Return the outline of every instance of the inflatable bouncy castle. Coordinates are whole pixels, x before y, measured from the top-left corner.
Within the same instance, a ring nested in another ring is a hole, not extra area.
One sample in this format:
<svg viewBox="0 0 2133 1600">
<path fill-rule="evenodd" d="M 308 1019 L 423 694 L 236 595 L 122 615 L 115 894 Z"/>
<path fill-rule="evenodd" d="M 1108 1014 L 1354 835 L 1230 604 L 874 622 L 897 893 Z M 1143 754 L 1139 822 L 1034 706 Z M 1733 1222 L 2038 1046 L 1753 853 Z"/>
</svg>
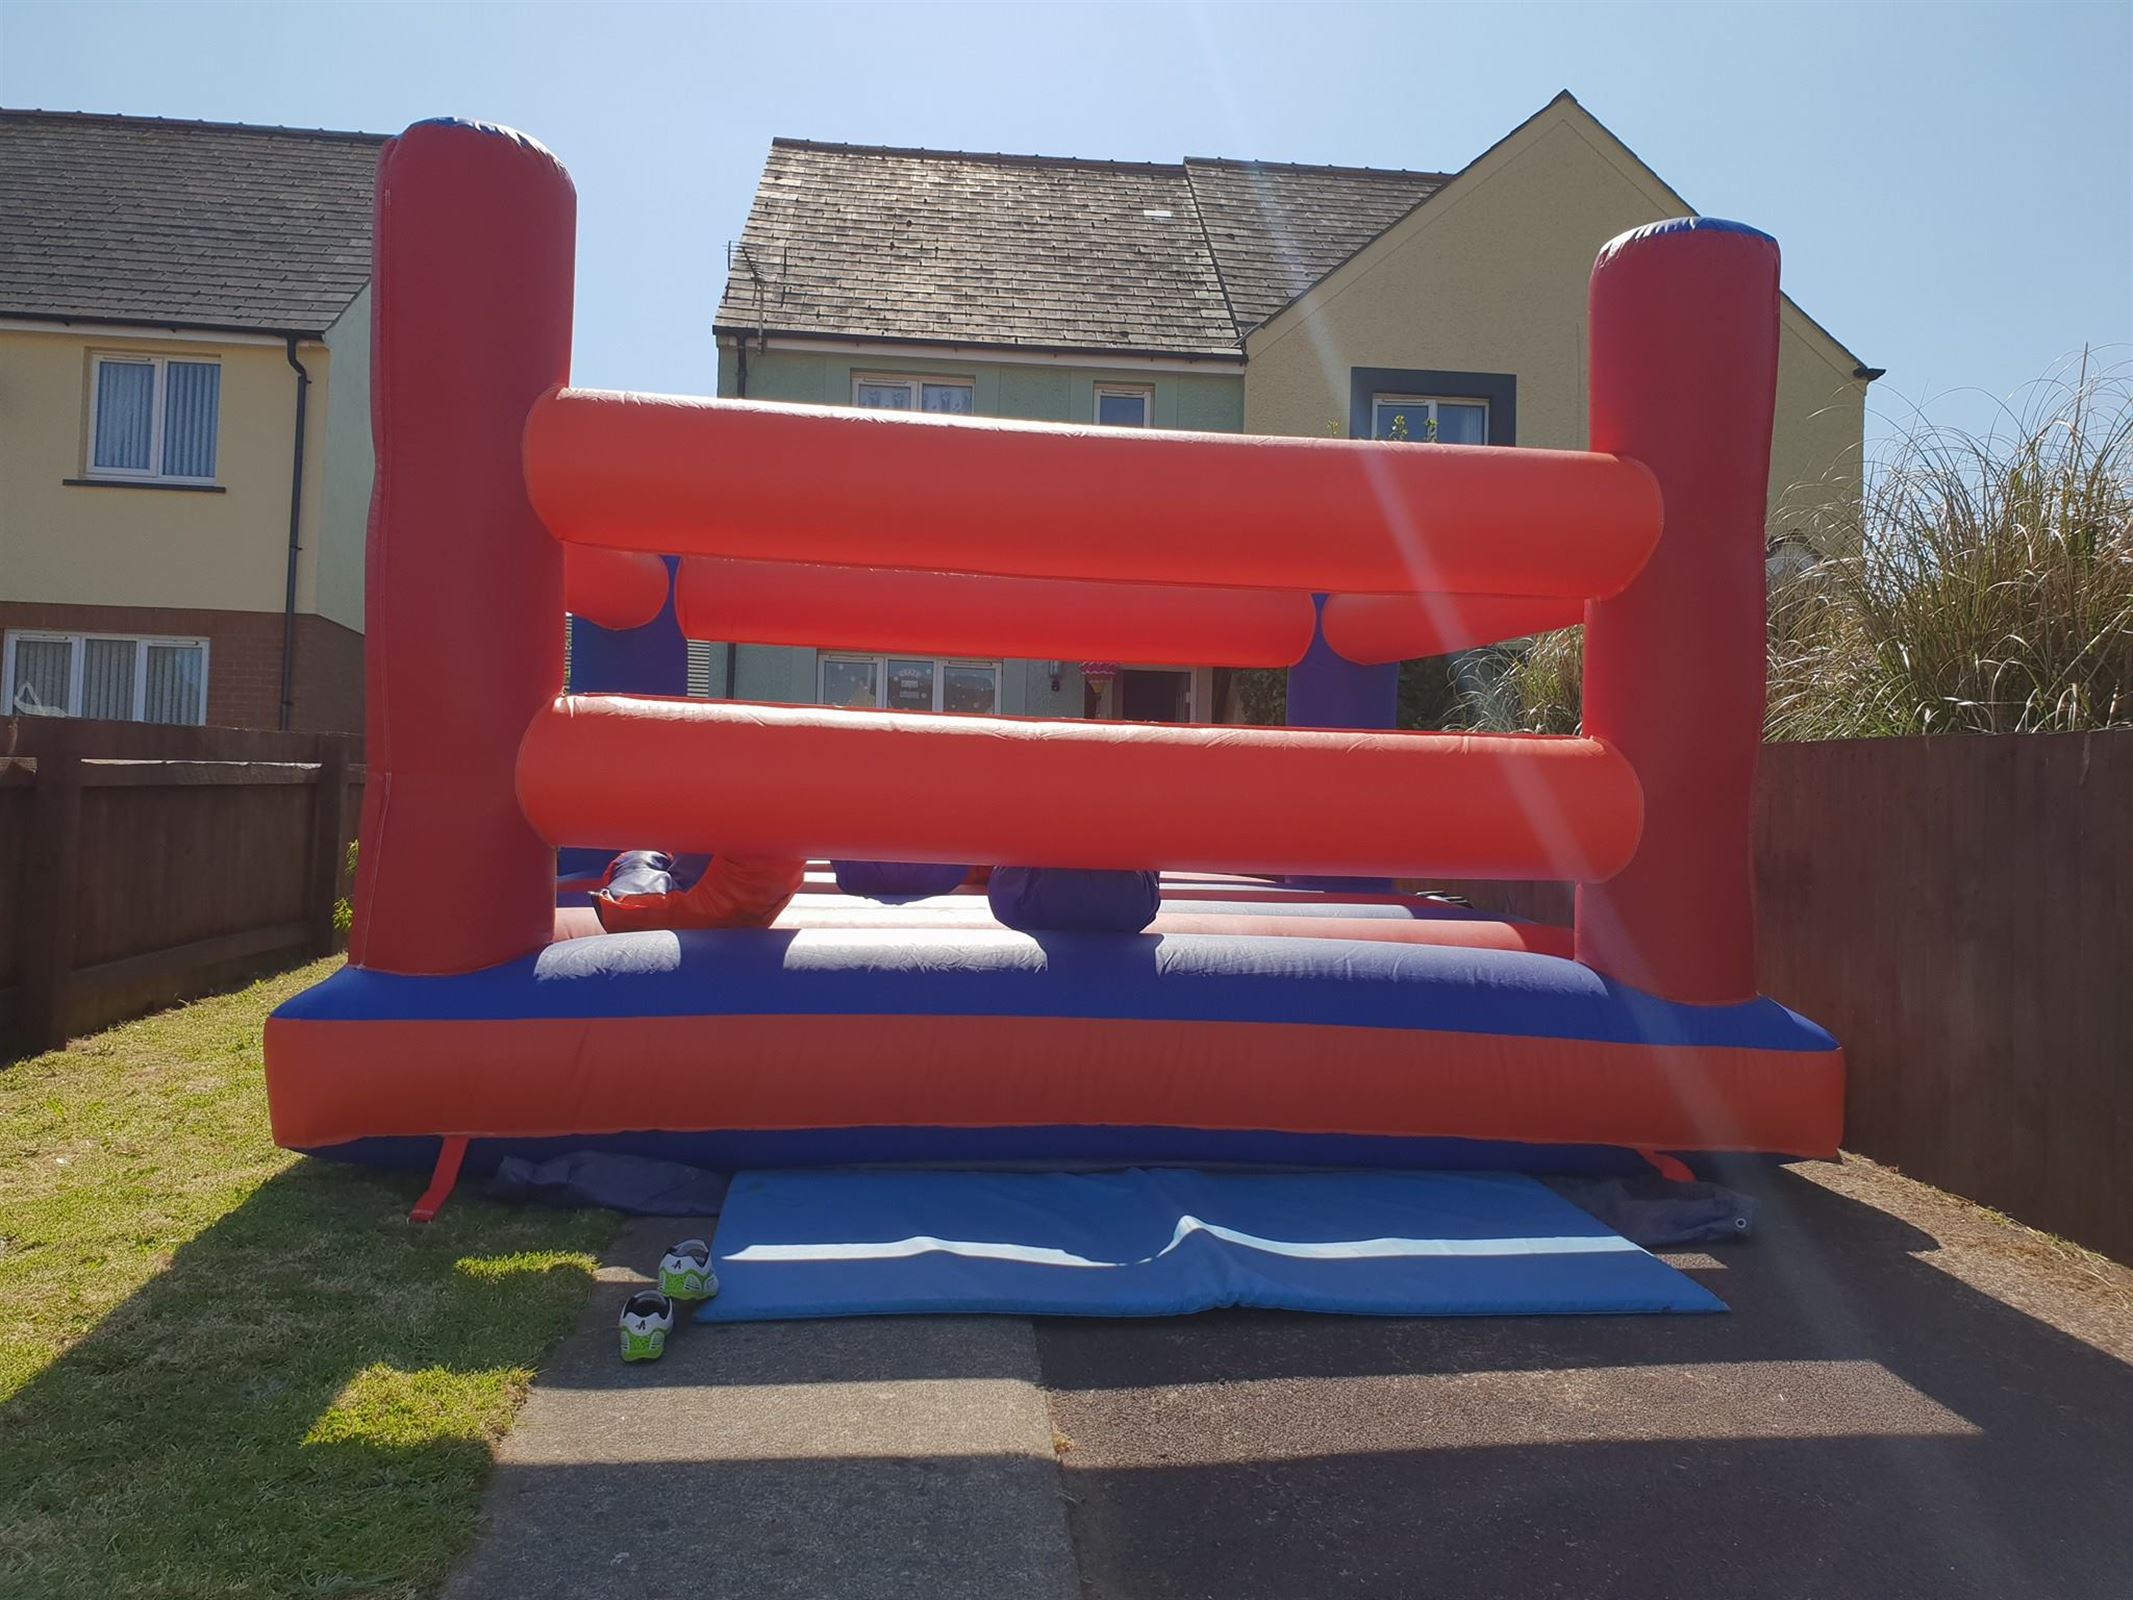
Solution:
<svg viewBox="0 0 2133 1600">
<path fill-rule="evenodd" d="M 510 1153 L 633 1150 L 724 1168 L 870 1162 L 1288 1164 L 1567 1169 L 1690 1151 L 1832 1156 L 1840 1134 L 1842 1055 L 1823 1030 L 1756 993 L 1749 830 L 1763 699 L 1763 521 L 1779 330 L 1778 247 L 1754 229 L 1702 218 L 1655 223 L 1608 244 L 1590 280 L 1589 452 L 1164 433 L 574 390 L 569 386 L 575 193 L 561 165 L 534 141 L 496 127 L 436 120 L 386 145 L 377 182 L 372 513 L 368 558 L 368 768 L 349 965 L 269 1021 L 266 1066 L 277 1140 L 310 1153 L 455 1169 Z M 565 611 L 679 658 L 682 637 L 972 655 L 1294 667 L 1299 728 L 1157 725 L 704 701 L 668 691 L 563 693 Z M 1392 663 L 1582 620 L 1586 629 L 1584 731 L 1576 736 L 1399 733 L 1309 685 L 1388 682 Z M 614 932 L 557 898 L 557 851 L 708 853 L 733 925 Z M 1390 887 L 1429 877 L 1574 880 L 1575 931 L 1511 922 Z M 1130 915 L 995 915 L 1007 871 L 1132 881 L 1148 899 Z M 939 893 L 866 896 L 802 862 L 937 864 Z M 964 867 L 995 868 L 994 894 L 959 884 Z"/>
</svg>

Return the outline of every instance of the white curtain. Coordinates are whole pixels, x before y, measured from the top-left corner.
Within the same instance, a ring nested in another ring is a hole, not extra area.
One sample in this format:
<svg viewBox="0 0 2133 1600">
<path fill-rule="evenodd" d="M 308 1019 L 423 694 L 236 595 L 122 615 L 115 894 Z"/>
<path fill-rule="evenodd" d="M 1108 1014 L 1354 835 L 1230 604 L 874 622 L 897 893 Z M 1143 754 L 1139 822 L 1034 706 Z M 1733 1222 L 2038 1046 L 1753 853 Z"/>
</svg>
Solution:
<svg viewBox="0 0 2133 1600">
<path fill-rule="evenodd" d="M 162 473 L 167 476 L 211 480 L 215 471 L 216 428 L 219 405 L 219 364 L 172 360 L 166 363 L 166 382 Z"/>
<path fill-rule="evenodd" d="M 969 386 L 941 384 L 924 384 L 923 389 L 923 409 L 928 412 L 967 415 L 973 412 L 973 391 Z"/>
<path fill-rule="evenodd" d="M 65 715 L 68 709 L 71 641 L 20 638 L 15 641 L 14 670 L 8 709 L 11 713 Z"/>
<path fill-rule="evenodd" d="M 146 678 L 143 719 L 150 722 L 197 724 L 204 723 L 205 670 L 204 653 L 198 645 L 152 645 L 147 646 Z"/>
<path fill-rule="evenodd" d="M 102 360 L 96 363 L 96 421 L 91 465 L 104 469 L 145 472 L 152 466 L 150 457 L 155 368 L 151 363 Z"/>
<path fill-rule="evenodd" d="M 1487 443 L 1487 411 L 1484 406 L 1441 401 L 1437 407 L 1435 440 L 1439 443 L 1480 445 Z"/>
<path fill-rule="evenodd" d="M 80 717 L 129 720 L 133 717 L 137 642 L 130 639 L 90 639 L 84 641 L 82 663 L 83 677 L 79 713 Z"/>
</svg>

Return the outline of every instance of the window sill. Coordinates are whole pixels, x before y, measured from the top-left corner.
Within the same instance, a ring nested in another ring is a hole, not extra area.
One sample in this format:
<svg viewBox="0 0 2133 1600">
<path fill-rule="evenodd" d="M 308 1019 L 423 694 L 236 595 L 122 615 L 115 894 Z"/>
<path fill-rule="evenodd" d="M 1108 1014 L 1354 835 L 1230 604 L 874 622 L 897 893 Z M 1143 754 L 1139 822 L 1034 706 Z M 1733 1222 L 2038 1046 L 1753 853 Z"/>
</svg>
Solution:
<svg viewBox="0 0 2133 1600">
<path fill-rule="evenodd" d="M 87 478 L 65 478 L 61 480 L 64 486 L 193 492 L 220 494 L 227 493 L 226 486 L 220 484 L 151 479 Z"/>
</svg>

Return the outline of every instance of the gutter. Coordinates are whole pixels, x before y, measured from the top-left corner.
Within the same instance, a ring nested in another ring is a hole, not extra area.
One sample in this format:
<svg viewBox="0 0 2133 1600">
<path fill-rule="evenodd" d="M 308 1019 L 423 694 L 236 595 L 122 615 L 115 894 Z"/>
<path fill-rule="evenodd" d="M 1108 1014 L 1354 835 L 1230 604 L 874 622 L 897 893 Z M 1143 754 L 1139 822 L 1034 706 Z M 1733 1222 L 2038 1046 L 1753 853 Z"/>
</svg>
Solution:
<svg viewBox="0 0 2133 1600">
<path fill-rule="evenodd" d="M 714 338 L 757 339 L 761 349 L 772 339 L 840 344 L 944 350 L 968 354 L 989 353 L 1008 360 L 1017 355 L 1081 359 L 1092 366 L 1114 361 L 1170 361 L 1183 364 L 1242 365 L 1246 359 L 1243 351 L 1183 350 L 1018 343 L 820 330 L 770 328 L 756 329 L 727 324 L 714 324 Z"/>
<path fill-rule="evenodd" d="M 725 646 L 724 697 L 729 701 L 737 699 L 737 642 L 728 641 Z M 748 391 L 748 349 L 747 338 L 744 333 L 737 341 L 736 398 L 746 398 Z M 714 341 L 717 336 L 714 330 Z"/>
<path fill-rule="evenodd" d="M 299 334 L 285 334 L 287 363 L 297 375 L 297 382 L 292 451 L 292 474 L 286 560 L 278 726 L 283 732 L 291 729 L 293 717 L 293 660 L 302 501 L 308 394 L 311 378 L 297 355 Z"/>
<path fill-rule="evenodd" d="M 25 323 L 54 328 L 123 330 L 129 334 L 212 335 L 221 341 L 271 345 L 287 337 L 287 330 L 263 328 L 259 325 L 126 317 L 100 313 L 92 315 L 69 312 L 53 312 L 17 307 L 0 307 L 0 326 Z M 316 339 L 323 337 L 323 330 L 298 330 L 301 338 Z"/>
</svg>

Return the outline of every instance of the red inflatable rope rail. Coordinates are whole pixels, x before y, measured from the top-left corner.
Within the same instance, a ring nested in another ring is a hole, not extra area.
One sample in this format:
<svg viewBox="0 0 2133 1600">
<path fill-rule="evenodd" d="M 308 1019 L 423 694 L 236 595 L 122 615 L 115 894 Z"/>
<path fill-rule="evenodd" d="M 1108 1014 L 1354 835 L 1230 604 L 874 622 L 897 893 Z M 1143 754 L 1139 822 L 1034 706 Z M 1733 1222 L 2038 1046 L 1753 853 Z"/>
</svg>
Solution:
<svg viewBox="0 0 2133 1600">
<path fill-rule="evenodd" d="M 656 619 L 665 603 L 669 585 L 666 564 L 656 555 L 575 546 L 565 547 L 565 604 L 569 613 L 609 630 L 626 630 L 641 627 Z"/>
<path fill-rule="evenodd" d="M 1404 596 L 1342 594 L 1329 596 L 1323 611 L 1323 629 L 1328 646 L 1347 661 L 1368 665 L 1442 655 L 1581 623 L 1585 609 L 1579 601 L 1520 595 L 1450 595 L 1433 593 Z"/>
<path fill-rule="evenodd" d="M 528 821 L 554 845 L 647 837 L 670 849 L 762 857 L 833 855 L 837 858 L 1389 876 L 1604 879 L 1632 855 L 1642 823 L 1638 779 L 1620 754 L 1595 740 L 1544 736 L 1386 733 L 1057 721 L 601 696 L 561 698 L 534 718 L 520 749 L 516 787 Z"/>
<path fill-rule="evenodd" d="M 1660 535 L 1657 483 L 1638 461 L 1593 453 L 1111 429 L 565 389 L 539 399 L 526 423 L 524 451 L 527 490 L 551 532 L 562 541 L 628 550 L 1031 577 L 1389 593 L 1427 591 L 1589 598 L 1618 592 L 1642 566 Z"/>
<path fill-rule="evenodd" d="M 690 638 L 738 643 L 994 657 L 1184 661 L 1230 667 L 1281 667 L 1299 661 L 1311 643 L 1314 610 L 1309 595 L 1291 591 L 1055 580 L 693 557 L 683 563 L 678 589 L 680 628 Z"/>
</svg>

